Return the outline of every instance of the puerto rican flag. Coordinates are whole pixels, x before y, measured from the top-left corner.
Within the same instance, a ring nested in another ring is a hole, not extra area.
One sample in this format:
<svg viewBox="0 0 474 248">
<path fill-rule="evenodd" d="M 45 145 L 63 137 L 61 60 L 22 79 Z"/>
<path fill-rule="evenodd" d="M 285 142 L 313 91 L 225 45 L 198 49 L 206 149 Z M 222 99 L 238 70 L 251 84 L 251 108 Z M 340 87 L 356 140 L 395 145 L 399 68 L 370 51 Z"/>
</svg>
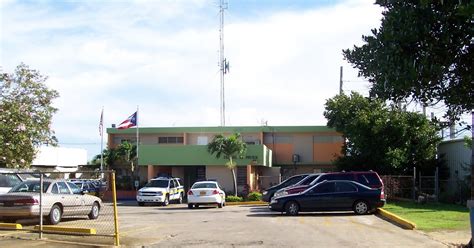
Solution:
<svg viewBox="0 0 474 248">
<path fill-rule="evenodd" d="M 137 112 L 136 112 L 130 116 L 117 127 L 117 129 L 125 129 L 136 126 L 137 124 Z"/>
</svg>

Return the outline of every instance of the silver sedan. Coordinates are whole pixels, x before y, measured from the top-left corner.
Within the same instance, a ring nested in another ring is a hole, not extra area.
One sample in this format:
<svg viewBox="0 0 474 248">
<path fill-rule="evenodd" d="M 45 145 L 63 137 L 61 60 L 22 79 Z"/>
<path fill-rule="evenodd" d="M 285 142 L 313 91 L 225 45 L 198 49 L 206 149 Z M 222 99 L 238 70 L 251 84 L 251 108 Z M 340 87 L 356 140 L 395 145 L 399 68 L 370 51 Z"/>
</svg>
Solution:
<svg viewBox="0 0 474 248">
<path fill-rule="evenodd" d="M 71 216 L 86 215 L 91 219 L 97 219 L 102 203 L 100 198 L 86 194 L 78 187 L 73 183 L 62 180 L 43 180 L 43 189 L 42 204 L 43 216 L 47 216 L 48 222 L 53 225 L 58 224 L 63 216 Z M 40 215 L 40 180 L 28 180 L 19 184 L 13 188 L 6 194 L 0 195 L 0 217 L 8 221 L 17 221 L 15 219 L 37 217 Z"/>
</svg>

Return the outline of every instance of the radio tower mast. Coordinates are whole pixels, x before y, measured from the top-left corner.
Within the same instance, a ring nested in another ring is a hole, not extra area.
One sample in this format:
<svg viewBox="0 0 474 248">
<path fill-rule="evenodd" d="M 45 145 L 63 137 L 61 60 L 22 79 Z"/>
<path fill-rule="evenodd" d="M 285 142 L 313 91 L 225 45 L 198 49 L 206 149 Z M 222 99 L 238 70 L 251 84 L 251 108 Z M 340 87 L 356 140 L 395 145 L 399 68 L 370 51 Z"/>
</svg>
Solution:
<svg viewBox="0 0 474 248">
<path fill-rule="evenodd" d="M 220 43 L 219 58 L 219 62 L 218 64 L 220 68 L 220 122 L 221 126 L 225 126 L 225 93 L 224 80 L 224 76 L 229 70 L 229 64 L 227 60 L 225 59 L 224 54 L 224 10 L 227 9 L 228 5 L 225 1 L 226 0 L 219 0 L 220 25 L 219 34 L 220 32 Z"/>
</svg>

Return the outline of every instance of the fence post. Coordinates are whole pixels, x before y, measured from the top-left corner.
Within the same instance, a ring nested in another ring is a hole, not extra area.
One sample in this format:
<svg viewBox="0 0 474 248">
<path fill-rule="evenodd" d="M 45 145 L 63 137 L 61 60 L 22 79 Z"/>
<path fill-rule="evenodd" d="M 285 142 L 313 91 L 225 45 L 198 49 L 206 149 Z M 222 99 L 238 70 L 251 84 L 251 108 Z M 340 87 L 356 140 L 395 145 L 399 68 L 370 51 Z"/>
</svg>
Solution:
<svg viewBox="0 0 474 248">
<path fill-rule="evenodd" d="M 422 174 L 420 170 L 419 173 L 419 179 L 418 177 L 419 184 L 418 191 L 421 192 L 422 192 Z"/>
<path fill-rule="evenodd" d="M 43 175 L 41 172 L 40 177 L 40 186 L 39 203 L 39 214 L 40 218 L 39 229 L 39 239 L 42 239 L 43 237 L 43 200 L 42 202 L 43 194 Z"/>
<path fill-rule="evenodd" d="M 413 201 L 416 201 L 416 188 L 415 190 L 416 186 L 416 167 L 413 167 L 413 185 L 412 189 Z"/>
<path fill-rule="evenodd" d="M 436 202 L 440 201 L 439 200 L 439 169 L 440 168 L 436 167 L 435 176 L 435 188 Z"/>
<path fill-rule="evenodd" d="M 111 175 L 111 181 L 113 201 L 114 216 L 115 236 L 115 246 L 120 246 L 119 234 L 118 219 L 117 203 L 116 192 L 115 178 L 115 174 L 112 170 Z"/>
</svg>

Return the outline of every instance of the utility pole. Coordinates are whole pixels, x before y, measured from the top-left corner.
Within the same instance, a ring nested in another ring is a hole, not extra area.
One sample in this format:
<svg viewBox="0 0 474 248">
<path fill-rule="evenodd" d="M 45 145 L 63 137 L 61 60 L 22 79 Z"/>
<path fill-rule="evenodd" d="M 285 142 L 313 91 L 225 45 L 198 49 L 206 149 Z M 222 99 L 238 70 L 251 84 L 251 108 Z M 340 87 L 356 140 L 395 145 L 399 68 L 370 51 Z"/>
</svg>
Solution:
<svg viewBox="0 0 474 248">
<path fill-rule="evenodd" d="M 339 94 L 342 95 L 343 93 L 343 66 L 340 66 L 340 81 Z"/>
<path fill-rule="evenodd" d="M 220 27 L 219 31 L 220 35 L 220 45 L 219 56 L 220 78 L 220 124 L 221 126 L 225 126 L 225 93 L 224 80 L 224 76 L 229 70 L 229 64 L 224 55 L 224 10 L 227 9 L 228 5 L 225 1 L 226 0 L 220 0 L 219 4 L 220 22 Z"/>
</svg>

